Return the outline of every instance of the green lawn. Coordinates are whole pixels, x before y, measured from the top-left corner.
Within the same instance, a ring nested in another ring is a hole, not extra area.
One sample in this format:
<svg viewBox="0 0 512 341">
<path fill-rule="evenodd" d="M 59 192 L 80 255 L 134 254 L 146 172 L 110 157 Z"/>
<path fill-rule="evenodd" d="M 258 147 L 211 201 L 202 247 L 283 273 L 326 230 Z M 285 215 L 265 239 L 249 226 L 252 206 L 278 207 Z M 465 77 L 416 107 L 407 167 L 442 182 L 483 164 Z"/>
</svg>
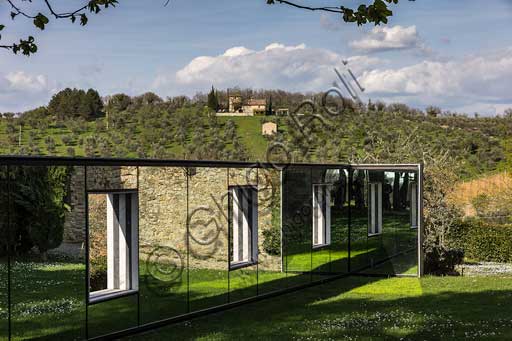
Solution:
<svg viewBox="0 0 512 341">
<path fill-rule="evenodd" d="M 237 133 L 240 137 L 244 146 L 248 149 L 249 155 L 253 156 L 253 160 L 265 161 L 267 147 L 268 141 L 262 136 L 261 129 L 261 121 L 264 116 L 255 116 L 253 117 L 219 117 L 219 122 L 225 124 L 229 120 L 234 121 L 237 127 Z"/>
<path fill-rule="evenodd" d="M 187 322 L 173 325 L 154 331 L 129 338 L 135 340 L 317 340 L 332 340 L 339 339 L 356 340 L 405 339 L 409 340 L 470 339 L 510 340 L 512 336 L 512 309 L 510 302 L 512 295 L 512 277 L 440 277 L 379 279 L 375 278 L 351 277 L 308 289 L 236 308 L 228 311 L 210 315 Z"/>
<path fill-rule="evenodd" d="M 258 270 L 256 266 L 247 267 L 233 271 L 191 268 L 187 274 L 186 269 L 172 282 L 146 274 L 146 265 L 141 263 L 139 285 L 140 315 L 137 315 L 137 296 L 131 296 L 89 306 L 89 336 L 97 336 L 137 326 L 139 320 L 143 324 L 243 299 L 296 286 L 327 277 L 327 273 L 315 273 L 319 271 L 331 273 L 346 273 L 346 252 L 333 253 L 331 258 L 326 257 L 326 250 L 320 250 L 319 257 L 310 253 L 292 255 L 298 259 L 312 259 L 316 261 L 313 272 L 292 271 L 286 272 Z M 11 287 L 13 339 L 18 340 L 33 338 L 43 338 L 51 336 L 62 339 L 82 339 L 85 335 L 85 317 L 84 290 L 85 267 L 82 263 L 64 262 L 55 262 L 42 263 L 18 259 L 12 263 L 11 280 Z M 0 340 L 5 339 L 7 330 L 7 282 L 6 263 L 0 264 Z M 378 272 L 387 271 L 392 274 L 397 270 L 394 261 L 373 269 Z M 362 254 L 354 254 L 354 260 Z M 331 260 L 332 266 L 327 264 Z"/>
<path fill-rule="evenodd" d="M 231 310 L 163 328 L 130 339 L 157 340 L 165 339 L 180 340 L 192 339 L 205 340 L 274 339 L 314 340 L 319 339 L 455 339 L 470 338 L 510 339 L 512 335 L 512 277 L 497 277 L 445 277 L 405 278 L 347 277 L 319 286 L 247 305 Z M 13 339 L 17 340 L 33 338 L 74 340 L 84 338 L 85 307 L 83 300 L 84 266 L 76 263 L 53 263 L 15 262 L 12 273 Z M 188 276 L 183 275 L 180 281 L 170 284 L 146 275 L 141 266 L 140 289 L 140 323 L 147 323 L 228 302 L 228 272 L 221 270 L 191 269 Z M 261 271 L 256 275 L 253 267 L 230 272 L 229 299 L 233 301 L 276 290 L 282 289 L 326 277 L 313 273 L 308 274 Z M 90 337 L 137 325 L 137 300 L 135 296 L 89 306 L 89 323 Z M 0 266 L 0 341 L 6 338 L 6 277 L 5 266 Z M 374 270 L 395 269 L 400 262 L 398 258 Z M 416 271 L 413 265 L 408 271 Z M 190 298 L 186 297 L 190 287 Z"/>
<path fill-rule="evenodd" d="M 409 228 L 406 215 L 394 216 L 385 219 L 385 233 L 377 237 L 367 238 L 366 214 L 361 213 L 353 216 L 352 233 L 350 237 L 351 253 L 347 253 L 348 245 L 347 222 L 343 215 L 333 215 L 332 245 L 319 249 L 311 250 L 310 236 L 294 237 L 295 245 L 288 244 L 284 251 L 284 271 L 265 271 L 263 259 L 260 268 L 253 266 L 227 272 L 223 266 L 218 270 L 213 269 L 219 266 L 218 259 L 214 258 L 211 269 L 191 268 L 182 272 L 172 280 L 148 275 L 147 270 L 156 268 L 154 263 L 148 264 L 141 262 L 139 270 L 139 296 L 131 296 L 97 304 L 88 307 L 89 336 L 98 336 L 143 324 L 200 310 L 311 282 L 331 275 L 348 273 L 349 257 L 352 271 L 365 267 L 362 271 L 377 274 L 415 274 L 417 270 L 415 250 L 409 247 L 415 244 L 416 231 Z M 12 323 L 14 340 L 33 338 L 83 339 L 85 335 L 85 316 L 84 289 L 85 267 L 83 263 L 63 262 L 52 262 L 42 263 L 29 259 L 17 258 L 12 265 Z M 0 261 L 0 340 L 6 336 L 7 310 L 7 283 L 6 264 Z M 343 287 L 347 285 L 354 288 L 361 286 L 360 279 L 345 279 L 337 282 Z M 405 280 L 402 288 L 396 288 L 398 294 L 417 288 L 408 286 L 412 283 L 417 287 L 419 282 Z M 409 252 L 394 257 L 383 263 L 374 262 L 396 255 L 396 249 Z M 322 286 L 317 293 L 323 295 L 324 290 Z M 140 304 L 139 315 L 137 309 L 137 298 Z"/>
</svg>

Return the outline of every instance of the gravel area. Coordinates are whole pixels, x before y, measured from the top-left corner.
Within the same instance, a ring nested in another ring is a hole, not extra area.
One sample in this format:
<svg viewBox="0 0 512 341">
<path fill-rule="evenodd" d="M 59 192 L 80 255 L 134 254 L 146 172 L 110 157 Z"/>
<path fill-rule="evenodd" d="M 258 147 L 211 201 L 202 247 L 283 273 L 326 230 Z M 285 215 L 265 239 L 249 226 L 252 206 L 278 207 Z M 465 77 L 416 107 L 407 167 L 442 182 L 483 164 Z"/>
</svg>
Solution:
<svg viewBox="0 0 512 341">
<path fill-rule="evenodd" d="M 498 275 L 512 275 L 512 264 L 508 263 L 483 262 L 482 262 L 477 263 L 465 264 L 458 267 L 457 271 L 465 276 L 475 276 Z"/>
</svg>

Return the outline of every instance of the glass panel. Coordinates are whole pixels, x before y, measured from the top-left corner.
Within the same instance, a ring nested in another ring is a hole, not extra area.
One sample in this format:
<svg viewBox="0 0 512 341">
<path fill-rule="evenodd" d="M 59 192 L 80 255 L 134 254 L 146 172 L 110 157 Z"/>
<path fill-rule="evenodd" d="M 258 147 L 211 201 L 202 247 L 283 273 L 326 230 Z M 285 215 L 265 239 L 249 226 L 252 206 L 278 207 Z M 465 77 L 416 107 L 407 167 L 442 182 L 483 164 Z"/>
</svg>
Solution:
<svg viewBox="0 0 512 341">
<path fill-rule="evenodd" d="M 257 262 L 259 257 L 257 240 L 259 233 L 259 220 L 266 217 L 260 217 L 254 209 L 259 206 L 258 199 L 258 192 L 254 191 L 258 189 L 258 176 L 259 170 L 256 168 L 248 168 L 244 169 L 228 169 L 229 178 L 228 181 L 230 191 L 228 215 L 230 232 L 229 235 L 231 267 L 240 266 L 243 268 L 233 269 L 229 272 L 229 299 L 231 302 L 258 295 L 258 265 L 243 266 L 244 261 L 252 264 Z"/>
<path fill-rule="evenodd" d="M 189 228 L 189 273 L 190 307 L 192 311 L 214 307 L 228 302 L 228 224 L 227 220 L 228 210 L 227 190 L 228 186 L 228 173 L 226 168 L 189 168 L 188 214 Z"/>
<path fill-rule="evenodd" d="M 402 173 L 401 180 L 400 196 L 402 203 L 400 212 L 397 212 L 398 220 L 396 224 L 396 247 L 397 251 L 396 255 L 392 260 L 394 274 L 400 274 L 417 275 L 417 255 L 418 209 L 418 200 L 419 196 L 417 178 L 415 173 Z"/>
<path fill-rule="evenodd" d="M 351 272 L 357 272 L 369 266 L 368 247 L 368 228 L 367 181 L 367 176 L 365 171 L 361 170 L 355 170 L 353 174 L 352 187 L 352 197 L 350 201 L 351 211 L 350 252 L 350 268 Z"/>
<path fill-rule="evenodd" d="M 88 310 L 89 316 L 89 337 L 95 337 L 137 326 L 137 296 L 129 296 L 127 297 L 122 297 L 109 301 L 103 302 L 89 306 Z"/>
<path fill-rule="evenodd" d="M 137 190 L 137 167 L 131 166 L 113 166 L 105 167 L 95 166 L 93 167 L 87 167 L 87 188 L 89 192 L 124 190 Z"/>
<path fill-rule="evenodd" d="M 11 168 L 12 190 L 11 230 L 16 254 L 12 263 L 12 336 L 14 340 L 32 338 L 72 339 L 81 339 L 85 337 L 85 268 L 83 260 L 83 247 L 85 231 L 85 218 L 84 167 L 39 167 L 19 166 Z"/>
<path fill-rule="evenodd" d="M 285 255 L 284 259 L 285 269 L 288 276 L 288 286 L 294 286 L 306 283 L 311 281 L 312 257 L 312 177 L 311 167 L 290 167 L 283 170 L 283 195 L 282 199 L 283 207 L 283 248 Z"/>
<path fill-rule="evenodd" d="M 348 195 L 348 171 L 345 169 L 331 169 L 329 170 L 333 185 L 331 203 L 331 272 L 338 274 L 348 272 L 348 208 L 349 204 Z"/>
<path fill-rule="evenodd" d="M 385 246 L 393 247 L 394 237 L 394 226 L 388 223 L 386 217 L 389 211 L 389 196 L 390 192 L 388 189 L 389 184 L 386 181 L 386 173 L 381 171 L 368 171 L 366 201 L 368 209 L 368 241 L 367 241 L 369 268 L 364 272 L 371 271 L 388 257 L 387 250 L 389 249 Z"/>
<path fill-rule="evenodd" d="M 5 166 L 0 166 L 0 339 L 7 339 L 8 335 L 8 261 L 9 229 L 8 225 L 9 221 L 9 197 L 8 188 L 9 184 L 8 179 L 8 168 Z"/>
<path fill-rule="evenodd" d="M 141 324 L 183 314 L 188 312 L 187 248 L 187 182 L 186 169 L 175 167 L 160 168 L 156 167 L 140 167 L 139 172 L 139 189 L 140 241 L 139 254 L 140 294 Z"/>
<path fill-rule="evenodd" d="M 89 278 L 90 292 L 95 292 L 105 290 L 107 289 L 107 194 L 88 194 L 89 222 Z"/>
<path fill-rule="evenodd" d="M 139 282 L 137 274 L 138 222 L 138 215 L 137 167 L 87 167 L 87 186 L 89 235 L 89 298 L 88 319 L 89 336 L 94 337 L 137 326 L 138 322 L 138 314 L 137 293 Z M 110 300 L 98 301 L 99 296 L 104 299 L 108 295 L 112 295 Z M 130 295 L 126 297 L 114 297 L 117 295 Z"/>
<path fill-rule="evenodd" d="M 331 217 L 331 204 L 333 184 L 333 176 L 327 169 L 319 168 L 312 168 L 312 185 L 311 189 L 312 201 L 312 213 L 311 217 L 312 231 L 312 240 L 313 246 L 311 258 L 313 276 L 313 280 L 329 274 L 331 270 L 331 247 L 330 243 Z"/>
<path fill-rule="evenodd" d="M 262 294 L 286 288 L 286 272 L 282 271 L 281 232 L 281 171 L 271 168 L 262 169 L 258 170 L 259 233 L 258 238 L 259 249 L 258 266 L 258 293 Z"/>
<path fill-rule="evenodd" d="M 230 271 L 229 288 L 229 298 L 230 302 L 233 302 L 248 298 L 257 296 L 258 292 L 257 284 L 258 282 L 258 266 L 256 265 L 246 266 L 246 267 Z"/>
<path fill-rule="evenodd" d="M 369 237 L 368 243 L 370 262 L 370 267 L 364 271 L 368 273 L 388 275 L 410 273 L 414 274 L 416 271 L 416 262 L 417 256 L 415 252 L 415 247 L 416 229 L 411 228 L 411 200 L 417 203 L 417 188 L 414 182 L 414 178 L 410 173 L 389 171 L 387 172 L 369 172 L 370 178 L 370 183 L 382 182 L 382 233 L 376 236 Z M 411 195 L 411 190 L 415 190 L 415 195 Z"/>
</svg>

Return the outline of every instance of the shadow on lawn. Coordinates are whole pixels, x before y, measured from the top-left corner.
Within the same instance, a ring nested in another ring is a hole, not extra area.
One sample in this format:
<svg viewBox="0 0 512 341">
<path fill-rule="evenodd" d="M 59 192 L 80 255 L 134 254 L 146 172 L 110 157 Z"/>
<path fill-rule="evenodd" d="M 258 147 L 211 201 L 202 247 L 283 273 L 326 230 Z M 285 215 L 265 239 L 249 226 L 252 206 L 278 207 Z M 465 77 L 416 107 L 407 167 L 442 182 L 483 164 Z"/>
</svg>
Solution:
<svg viewBox="0 0 512 341">
<path fill-rule="evenodd" d="M 227 291 L 227 271 L 191 269 L 188 277 L 183 275 L 180 282 L 173 285 L 158 280 L 147 274 L 141 273 L 140 284 L 140 316 L 137 311 L 137 296 L 121 298 L 89 307 L 89 336 L 98 336 L 143 324 L 177 316 L 202 309 L 209 308 L 266 293 L 274 292 L 310 283 L 312 281 L 328 278 L 339 273 L 326 273 L 319 271 L 326 268 L 337 268 L 328 264 L 322 264 L 311 272 L 295 273 L 259 272 L 259 283 L 255 285 L 257 273 L 252 270 L 239 269 L 231 272 L 231 288 Z M 42 338 L 50 336 L 60 338 L 73 339 L 85 337 L 84 269 L 80 268 L 80 264 L 63 264 L 60 268 L 56 266 L 45 267 L 44 265 L 28 266 L 20 263 L 20 267 L 14 267 L 12 296 L 13 302 L 13 337 L 18 338 Z M 350 291 L 361 284 L 356 281 L 343 290 Z M 351 259 L 369 256 L 359 254 Z M 311 289 L 321 292 L 322 286 Z M 332 262 L 347 262 L 343 259 Z M 378 281 L 377 277 L 368 281 Z M 266 301 L 272 302 L 273 298 Z"/>
<path fill-rule="evenodd" d="M 185 323 L 171 326 L 131 338 L 139 340 L 180 339 L 236 340 L 246 338 L 262 340 L 315 339 L 400 339 L 415 340 L 448 339 L 512 339 L 512 311 L 508 304 L 512 295 L 512 290 L 489 290 L 478 292 L 450 292 L 428 293 L 406 297 L 396 288 L 396 293 L 378 295 L 350 292 L 365 285 L 386 284 L 386 279 L 381 283 L 377 280 L 370 278 L 353 277 L 335 281 L 329 284 L 305 290 L 299 293 L 285 295 L 274 299 L 248 305 Z M 399 281 L 419 281 L 416 279 L 395 279 Z"/>
<path fill-rule="evenodd" d="M 303 285 L 315 281 L 341 274 L 348 274 L 348 254 L 334 259 L 320 255 L 324 250 L 310 250 L 305 255 L 306 263 L 301 264 L 303 271 L 274 272 L 262 271 L 256 272 L 255 267 L 230 271 L 231 281 L 228 292 L 228 271 L 200 269 L 190 269 L 189 277 L 184 272 L 179 282 L 171 284 L 158 280 L 142 271 L 140 277 L 140 296 L 125 297 L 95 305 L 89 307 L 89 326 L 90 336 L 97 336 L 147 323 L 169 318 L 239 300 Z M 64 267 L 37 268 L 26 272 L 22 266 L 13 273 L 13 305 L 24 303 L 13 310 L 13 335 L 19 338 L 42 338 L 46 335 L 62 339 L 85 338 L 84 268 L 68 268 Z M 379 243 L 370 244 L 366 238 L 359 244 L 353 242 L 350 262 L 361 271 L 393 275 L 399 272 L 405 266 L 412 266 L 407 258 L 403 263 L 397 257 L 382 264 L 375 265 L 371 259 L 382 260 L 394 255 L 397 243 L 394 239 L 399 228 L 398 224 L 390 239 L 382 239 L 372 238 Z M 335 283 L 344 283 L 333 294 L 337 295 L 378 280 L 378 278 L 366 279 L 362 282 L 346 278 Z M 309 293 L 318 291 L 318 296 L 323 295 L 322 291 L 325 286 L 319 286 L 308 290 Z M 329 251 L 334 254 L 335 250 L 343 250 L 344 245 L 333 245 Z M 274 300 L 282 302 L 282 298 L 271 298 L 260 305 L 273 304 Z M 137 297 L 140 304 L 140 316 L 137 310 Z M 362 225 L 362 234 L 366 235 L 366 226 Z M 0 327 L 4 325 L 0 317 Z M 413 252 L 411 260 L 416 258 Z"/>
</svg>

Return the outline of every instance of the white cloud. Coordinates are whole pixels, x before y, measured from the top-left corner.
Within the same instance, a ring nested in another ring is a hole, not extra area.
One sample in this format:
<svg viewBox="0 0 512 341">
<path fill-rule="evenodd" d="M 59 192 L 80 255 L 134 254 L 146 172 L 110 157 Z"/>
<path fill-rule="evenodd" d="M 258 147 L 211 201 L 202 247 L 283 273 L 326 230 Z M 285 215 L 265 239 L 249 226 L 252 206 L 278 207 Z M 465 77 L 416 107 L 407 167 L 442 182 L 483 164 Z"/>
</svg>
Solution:
<svg viewBox="0 0 512 341">
<path fill-rule="evenodd" d="M 342 66 L 343 57 L 335 52 L 323 49 L 310 48 L 302 44 L 294 46 L 288 46 L 274 42 L 261 50 L 253 50 L 243 47 L 234 47 L 217 56 L 202 56 L 195 58 L 187 65 L 174 74 L 161 74 L 153 81 L 154 90 L 164 93 L 192 93 L 200 89 L 208 89 L 212 84 L 216 87 L 223 88 L 237 86 L 255 88 L 279 88 L 294 91 L 319 91 L 327 89 L 336 78 L 332 68 Z M 354 72 L 358 73 L 379 61 L 378 59 L 365 56 L 355 56 L 350 58 L 350 64 Z"/>
<path fill-rule="evenodd" d="M 4 76 L 4 77 L 7 82 L 7 88 L 2 90 L 12 91 L 33 92 L 38 92 L 43 90 L 47 88 L 47 78 L 43 75 L 30 75 L 22 71 L 12 72 Z"/>
<path fill-rule="evenodd" d="M 393 69 L 375 69 L 364 72 L 360 79 L 369 96 L 379 96 L 393 100 L 400 100 L 421 105 L 427 105 L 432 104 L 455 110 L 460 109 L 470 113 L 483 109 L 500 113 L 512 100 L 512 94 L 509 90 L 512 85 L 512 47 L 497 51 L 479 55 L 468 56 L 464 60 L 443 62 L 425 61 L 414 65 Z"/>
<path fill-rule="evenodd" d="M 42 75 L 32 75 L 22 71 L 18 71 L 5 74 L 0 74 L 0 112 L 7 111 L 22 111 L 33 108 L 40 105 L 46 104 L 53 89 L 51 87 L 46 76 Z"/>
<path fill-rule="evenodd" d="M 509 90 L 512 86 L 512 47 L 489 53 L 469 56 L 463 59 L 446 61 L 426 60 L 411 65 L 390 67 L 388 61 L 364 55 L 346 57 L 329 50 L 308 47 L 303 44 L 292 46 L 274 43 L 260 50 L 254 50 L 244 47 L 232 48 L 217 56 L 202 56 L 195 58 L 176 73 L 161 74 L 153 82 L 154 90 L 164 96 L 184 93 L 191 95 L 198 91 L 207 91 L 213 85 L 218 88 L 226 88 L 236 86 L 254 88 L 283 89 L 290 91 L 323 91 L 330 87 L 337 78 L 333 71 L 333 67 L 343 68 L 342 60 L 348 60 L 350 68 L 366 90 L 361 99 L 383 100 L 387 102 L 400 102 L 416 107 L 435 105 L 447 110 L 471 113 L 478 111 L 489 114 L 499 114 L 512 103 L 512 94 Z"/>
<path fill-rule="evenodd" d="M 411 49 L 418 49 L 426 51 L 426 48 L 419 35 L 416 26 L 405 27 L 398 25 L 392 27 L 382 26 L 378 26 L 374 28 L 364 37 L 362 39 L 353 41 L 349 44 L 353 49 L 368 53 L 396 50 Z"/>
</svg>

